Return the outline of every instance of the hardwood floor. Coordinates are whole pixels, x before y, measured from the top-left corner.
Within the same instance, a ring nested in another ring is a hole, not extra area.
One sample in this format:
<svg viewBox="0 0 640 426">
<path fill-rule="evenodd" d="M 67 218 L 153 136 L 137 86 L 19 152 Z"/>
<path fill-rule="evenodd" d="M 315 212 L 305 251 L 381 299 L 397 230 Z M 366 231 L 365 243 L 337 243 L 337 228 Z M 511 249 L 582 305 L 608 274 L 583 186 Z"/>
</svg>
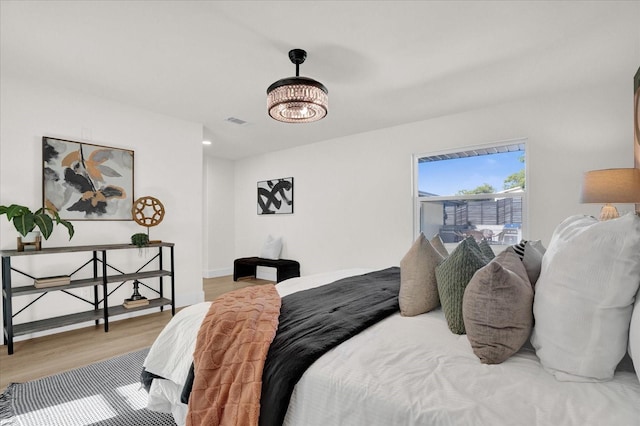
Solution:
<svg viewBox="0 0 640 426">
<path fill-rule="evenodd" d="M 111 358 L 119 355 L 149 347 L 163 328 L 171 318 L 171 311 L 164 311 L 109 323 L 109 332 L 105 333 L 101 325 L 89 327 L 22 341 L 14 342 L 14 355 L 7 355 L 5 346 L 0 346 L 0 392 L 4 390 L 9 383 L 29 381 Z M 266 280 L 245 279 L 234 283 L 231 276 L 217 278 L 203 279 L 203 287 L 206 301 L 212 300 L 219 295 L 238 288 L 271 282 Z"/>
</svg>

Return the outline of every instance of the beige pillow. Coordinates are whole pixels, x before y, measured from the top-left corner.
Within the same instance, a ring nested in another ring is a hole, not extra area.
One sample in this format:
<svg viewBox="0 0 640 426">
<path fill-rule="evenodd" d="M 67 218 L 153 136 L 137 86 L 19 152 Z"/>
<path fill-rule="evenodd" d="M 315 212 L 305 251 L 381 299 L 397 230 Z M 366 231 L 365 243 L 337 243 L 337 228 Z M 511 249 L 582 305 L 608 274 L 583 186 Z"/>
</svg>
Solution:
<svg viewBox="0 0 640 426">
<path fill-rule="evenodd" d="M 463 316 L 466 333 L 475 354 L 483 364 L 495 364 L 503 362 L 520 349 L 530 336 L 533 322 L 533 291 L 523 264 L 513 248 L 507 248 L 488 264 L 477 271 L 465 289 L 463 301 Z"/>
<path fill-rule="evenodd" d="M 401 274 L 401 281 L 399 293 L 399 303 L 401 315 L 406 316 L 413 316 L 428 312 L 434 309 L 440 305 L 435 274 L 435 267 L 442 262 L 443 258 L 425 237 L 421 232 L 421 234 L 400 262 Z"/>
<path fill-rule="evenodd" d="M 430 241 L 431 245 L 440 253 L 443 258 L 445 258 L 449 256 L 448 250 L 446 248 L 439 234 L 436 234 Z"/>
</svg>

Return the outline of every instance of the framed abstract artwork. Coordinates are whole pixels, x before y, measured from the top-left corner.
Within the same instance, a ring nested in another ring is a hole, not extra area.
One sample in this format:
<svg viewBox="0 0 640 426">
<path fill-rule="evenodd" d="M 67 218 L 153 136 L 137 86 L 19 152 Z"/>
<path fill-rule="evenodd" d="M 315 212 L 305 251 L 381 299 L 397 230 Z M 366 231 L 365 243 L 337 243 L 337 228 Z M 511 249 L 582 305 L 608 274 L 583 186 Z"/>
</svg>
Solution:
<svg viewBox="0 0 640 426">
<path fill-rule="evenodd" d="M 132 208 L 134 197 L 134 151 L 48 137 L 42 138 L 43 165 L 43 205 L 58 212 L 61 218 L 68 220 L 132 220 Z"/>
<path fill-rule="evenodd" d="M 283 178 L 257 182 L 257 212 L 259 215 L 270 214 L 292 214 L 294 211 L 293 177 Z"/>
</svg>

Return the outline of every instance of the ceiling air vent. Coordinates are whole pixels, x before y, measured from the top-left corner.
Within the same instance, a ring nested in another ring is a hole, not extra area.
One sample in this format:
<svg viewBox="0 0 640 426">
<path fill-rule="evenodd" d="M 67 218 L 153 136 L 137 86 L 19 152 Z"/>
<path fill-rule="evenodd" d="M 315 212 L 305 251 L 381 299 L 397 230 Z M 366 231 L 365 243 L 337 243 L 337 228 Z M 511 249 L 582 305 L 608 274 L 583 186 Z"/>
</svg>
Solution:
<svg viewBox="0 0 640 426">
<path fill-rule="evenodd" d="M 230 117 L 225 120 L 225 121 L 233 123 L 238 125 L 242 125 L 247 124 L 247 122 L 241 119 L 233 117 Z"/>
</svg>

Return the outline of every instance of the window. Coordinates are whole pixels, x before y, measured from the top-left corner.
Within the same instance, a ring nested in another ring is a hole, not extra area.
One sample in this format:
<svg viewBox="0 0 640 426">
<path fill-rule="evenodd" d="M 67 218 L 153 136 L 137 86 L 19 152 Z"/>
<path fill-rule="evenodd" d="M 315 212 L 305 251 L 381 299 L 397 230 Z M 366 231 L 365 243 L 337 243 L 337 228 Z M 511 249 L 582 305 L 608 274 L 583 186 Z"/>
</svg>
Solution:
<svg viewBox="0 0 640 426">
<path fill-rule="evenodd" d="M 526 140 L 521 139 L 461 150 L 441 152 L 414 156 L 415 225 L 416 236 L 422 231 L 428 239 L 438 233 L 445 243 L 456 243 L 469 236 L 473 236 L 479 241 L 484 239 L 491 244 L 508 245 L 518 243 L 523 237 L 523 230 L 526 225 L 525 207 L 526 203 Z"/>
</svg>

